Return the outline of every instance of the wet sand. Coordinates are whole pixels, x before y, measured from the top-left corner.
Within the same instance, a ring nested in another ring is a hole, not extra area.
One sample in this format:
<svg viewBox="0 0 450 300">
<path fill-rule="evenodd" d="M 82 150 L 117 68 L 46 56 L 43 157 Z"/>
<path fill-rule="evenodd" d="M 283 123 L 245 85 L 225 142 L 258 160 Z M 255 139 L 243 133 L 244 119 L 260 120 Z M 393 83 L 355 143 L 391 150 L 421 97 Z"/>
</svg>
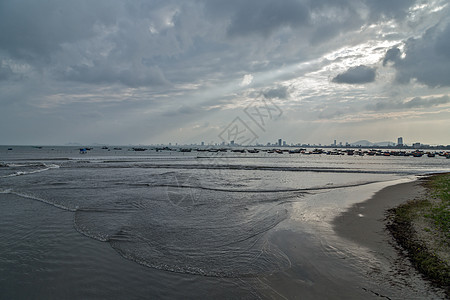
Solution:
<svg viewBox="0 0 450 300">
<path fill-rule="evenodd" d="M 393 240 L 390 235 L 386 230 L 384 220 L 386 216 L 386 211 L 401 204 L 424 195 L 425 189 L 420 183 L 420 181 L 414 181 L 391 186 L 385 188 L 378 192 L 370 199 L 364 202 L 355 204 L 351 208 L 334 219 L 333 226 L 336 233 L 343 238 L 348 239 L 358 244 L 369 248 L 377 252 L 396 252 L 389 242 Z"/>
<path fill-rule="evenodd" d="M 391 286 L 403 286 L 408 288 L 408 291 L 414 298 L 441 299 L 445 298 L 445 291 L 435 286 L 430 282 L 424 279 L 422 275 L 414 268 L 408 258 L 402 254 L 403 250 L 397 243 L 386 227 L 387 210 L 396 207 L 410 200 L 421 199 L 426 195 L 427 190 L 422 184 L 422 179 L 411 182 L 403 183 L 387 187 L 378 192 L 370 199 L 364 202 L 355 204 L 349 209 L 337 217 L 333 221 L 333 228 L 336 234 L 345 240 L 349 240 L 355 244 L 363 251 L 369 251 L 382 262 L 386 269 L 384 273 L 385 281 L 391 283 Z M 371 291 L 376 295 L 378 293 Z"/>
</svg>

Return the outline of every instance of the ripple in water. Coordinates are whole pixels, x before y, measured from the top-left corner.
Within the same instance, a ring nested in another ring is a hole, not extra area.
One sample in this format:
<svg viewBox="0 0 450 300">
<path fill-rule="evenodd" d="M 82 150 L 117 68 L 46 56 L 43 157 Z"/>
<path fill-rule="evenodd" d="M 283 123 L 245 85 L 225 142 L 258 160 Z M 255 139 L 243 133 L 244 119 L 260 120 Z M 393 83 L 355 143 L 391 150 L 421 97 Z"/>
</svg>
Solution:
<svg viewBox="0 0 450 300">
<path fill-rule="evenodd" d="M 77 210 L 75 214 L 75 224 L 78 230 L 88 236 L 107 242 L 124 257 L 149 267 L 176 272 L 222 277 L 231 277 L 254 276 L 260 274 L 270 274 L 290 267 L 290 262 L 286 255 L 267 240 L 267 232 L 288 217 L 286 207 L 275 200 L 267 201 L 267 194 L 257 193 L 237 193 L 210 191 L 196 188 L 154 187 L 141 190 L 140 196 L 136 196 Z M 196 183 L 188 178 L 190 185 Z"/>
</svg>

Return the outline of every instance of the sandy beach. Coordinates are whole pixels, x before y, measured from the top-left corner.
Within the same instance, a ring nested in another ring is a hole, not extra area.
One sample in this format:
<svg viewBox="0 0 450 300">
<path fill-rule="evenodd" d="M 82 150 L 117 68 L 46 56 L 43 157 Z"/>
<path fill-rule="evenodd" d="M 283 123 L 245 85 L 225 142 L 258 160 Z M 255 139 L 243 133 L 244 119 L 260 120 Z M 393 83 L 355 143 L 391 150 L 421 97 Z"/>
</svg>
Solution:
<svg viewBox="0 0 450 300">
<path fill-rule="evenodd" d="M 393 235 L 386 229 L 388 210 L 394 208 L 411 200 L 416 200 L 425 198 L 427 191 L 420 179 L 415 181 L 400 184 L 387 187 L 378 192 L 370 199 L 364 202 L 355 204 L 351 208 L 334 219 L 333 224 L 335 232 L 342 237 L 358 244 L 361 248 L 366 247 L 378 257 L 383 259 L 389 265 L 393 275 L 406 274 L 410 277 L 408 285 L 414 286 L 415 282 L 421 281 L 423 276 L 412 266 L 411 261 L 407 258 L 405 250 L 395 241 Z M 443 287 L 442 293 L 444 293 L 445 287 Z M 427 284 L 431 285 L 431 281 Z"/>
<path fill-rule="evenodd" d="M 389 243 L 392 239 L 390 235 L 385 229 L 384 220 L 388 209 L 395 207 L 407 201 L 419 197 L 425 193 L 425 189 L 420 183 L 420 181 L 414 181 L 387 187 L 378 192 L 370 199 L 364 202 L 355 204 L 348 210 L 337 217 L 333 223 L 335 232 L 342 237 L 353 241 L 378 252 L 391 252 L 395 251 Z"/>
</svg>

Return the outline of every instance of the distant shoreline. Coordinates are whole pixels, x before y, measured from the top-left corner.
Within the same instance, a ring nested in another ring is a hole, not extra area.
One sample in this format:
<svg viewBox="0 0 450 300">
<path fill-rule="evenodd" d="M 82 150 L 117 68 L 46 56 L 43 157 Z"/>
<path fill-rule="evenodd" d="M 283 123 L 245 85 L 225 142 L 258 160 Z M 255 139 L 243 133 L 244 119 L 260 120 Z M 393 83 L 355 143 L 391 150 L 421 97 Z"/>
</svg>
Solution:
<svg viewBox="0 0 450 300">
<path fill-rule="evenodd" d="M 275 145 L 277 144 L 265 145 L 260 144 L 252 145 L 237 145 L 239 144 L 232 145 L 224 144 L 226 145 L 218 144 L 210 145 L 188 144 L 145 144 L 147 145 L 139 144 L 104 144 L 89 143 L 85 144 L 67 144 L 63 145 L 37 144 L 0 144 L 0 147 L 65 147 L 69 148 L 72 147 L 76 148 L 83 147 L 101 147 L 105 146 L 110 147 L 146 147 L 150 148 L 167 147 L 175 149 L 181 148 L 204 149 L 215 149 L 223 147 L 227 149 L 245 148 L 243 149 L 252 148 L 270 149 L 277 148 L 283 149 L 294 148 L 322 149 L 372 149 L 395 150 L 450 150 L 450 145 L 426 145 L 424 144 L 419 147 L 404 145 L 400 146 L 396 145 L 356 145 L 352 144 L 346 145 L 326 145 L 306 144 L 284 145 Z"/>
</svg>

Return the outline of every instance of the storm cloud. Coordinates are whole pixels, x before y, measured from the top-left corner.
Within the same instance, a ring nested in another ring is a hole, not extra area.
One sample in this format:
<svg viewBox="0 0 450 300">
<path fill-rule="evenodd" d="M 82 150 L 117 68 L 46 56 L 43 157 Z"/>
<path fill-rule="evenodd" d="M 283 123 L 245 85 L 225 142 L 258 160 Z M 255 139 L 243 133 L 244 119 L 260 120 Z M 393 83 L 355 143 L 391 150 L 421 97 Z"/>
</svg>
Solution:
<svg viewBox="0 0 450 300">
<path fill-rule="evenodd" d="M 446 22 L 440 23 L 427 30 L 423 36 L 419 38 L 411 38 L 406 41 L 404 45 L 404 58 L 401 57 L 401 51 L 397 48 L 392 48 L 386 54 L 383 63 L 393 62 L 393 66 L 397 72 L 396 77 L 397 81 L 403 83 L 408 83 L 414 79 L 421 83 L 431 87 L 450 86 L 450 22 Z"/>
</svg>

